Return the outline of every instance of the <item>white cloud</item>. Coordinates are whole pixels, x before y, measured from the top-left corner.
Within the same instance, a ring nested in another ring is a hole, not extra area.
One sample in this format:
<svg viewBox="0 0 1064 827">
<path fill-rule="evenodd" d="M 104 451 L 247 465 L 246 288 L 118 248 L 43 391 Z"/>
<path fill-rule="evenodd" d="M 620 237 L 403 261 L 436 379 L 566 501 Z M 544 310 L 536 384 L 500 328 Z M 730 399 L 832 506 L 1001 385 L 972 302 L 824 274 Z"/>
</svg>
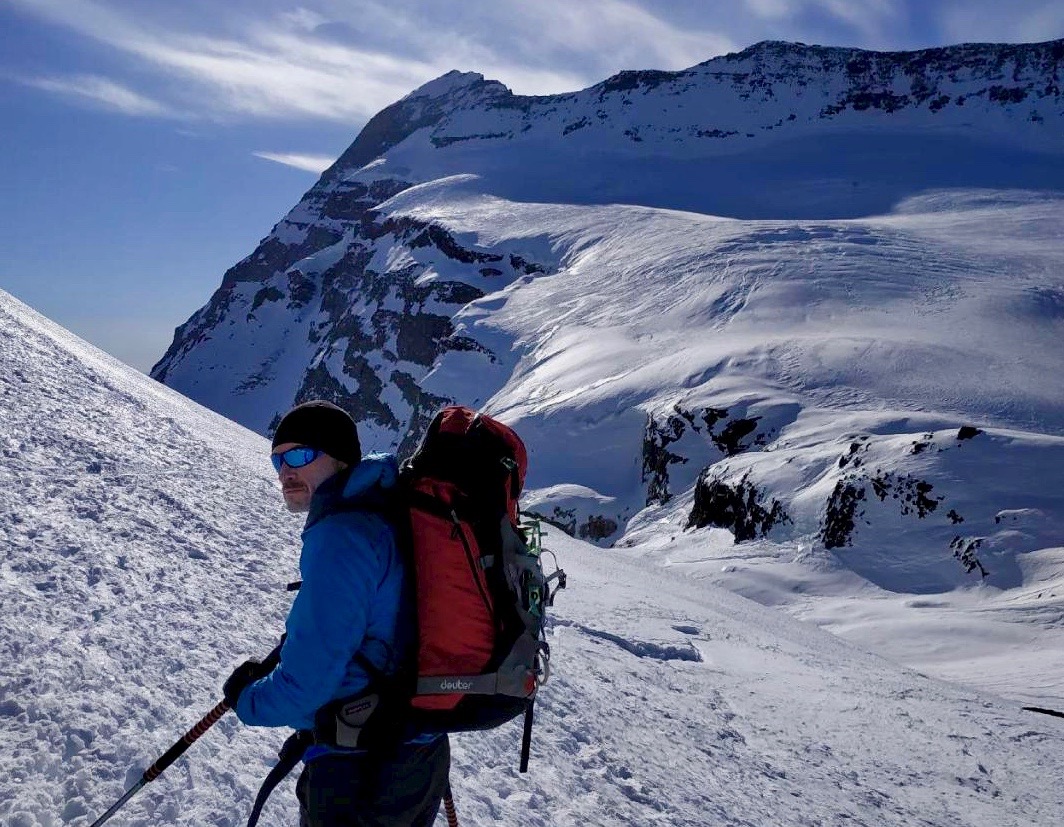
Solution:
<svg viewBox="0 0 1064 827">
<path fill-rule="evenodd" d="M 319 118 L 347 121 L 365 119 L 428 80 L 456 68 L 499 79 L 521 94 L 545 94 L 577 90 L 623 68 L 682 68 L 734 47 L 733 43 L 722 35 L 678 27 L 628 0 L 589 0 L 574 5 L 566 0 L 496 4 L 481 0 L 450 8 L 373 0 L 342 3 L 320 0 L 284 10 L 227 8 L 226 16 L 154 20 L 137 4 L 135 15 L 106 0 L 9 0 L 29 12 L 103 43 L 157 70 L 172 108 L 214 117 Z M 355 37 L 329 37 L 337 27 Z"/>
<path fill-rule="evenodd" d="M 132 116 L 168 117 L 175 115 L 168 107 L 109 79 L 91 75 L 74 75 L 76 76 L 27 78 L 20 79 L 23 84 L 49 92 L 76 99 L 94 106 Z"/>
<path fill-rule="evenodd" d="M 253 152 L 254 156 L 288 166 L 303 170 L 320 174 L 337 160 L 329 156 L 319 156 L 303 154 L 287 153 Z"/>
<path fill-rule="evenodd" d="M 320 26 L 329 23 L 329 19 L 314 11 L 301 7 L 289 12 L 285 12 L 280 15 L 280 19 L 285 23 L 289 24 L 294 28 L 310 32 Z"/>
</svg>

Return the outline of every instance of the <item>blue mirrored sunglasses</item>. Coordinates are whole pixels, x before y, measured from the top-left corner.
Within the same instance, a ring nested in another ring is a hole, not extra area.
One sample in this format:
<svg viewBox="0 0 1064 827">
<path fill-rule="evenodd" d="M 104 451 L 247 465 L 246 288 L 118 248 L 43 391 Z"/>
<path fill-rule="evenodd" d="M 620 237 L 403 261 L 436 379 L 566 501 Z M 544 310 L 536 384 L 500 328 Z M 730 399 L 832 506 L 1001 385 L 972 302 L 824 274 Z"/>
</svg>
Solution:
<svg viewBox="0 0 1064 827">
<path fill-rule="evenodd" d="M 271 461 L 276 471 L 280 473 L 283 464 L 294 469 L 303 467 L 311 463 L 324 453 L 323 451 L 303 446 L 299 446 L 277 454 L 271 454 Z"/>
</svg>

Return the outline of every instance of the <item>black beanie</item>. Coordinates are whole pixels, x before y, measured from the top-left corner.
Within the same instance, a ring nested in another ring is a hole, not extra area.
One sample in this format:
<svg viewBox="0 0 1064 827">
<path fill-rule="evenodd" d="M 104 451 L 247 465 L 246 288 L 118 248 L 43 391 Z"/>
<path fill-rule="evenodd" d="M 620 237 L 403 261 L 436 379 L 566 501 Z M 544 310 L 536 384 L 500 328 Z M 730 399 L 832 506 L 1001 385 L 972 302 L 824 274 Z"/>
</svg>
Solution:
<svg viewBox="0 0 1064 827">
<path fill-rule="evenodd" d="M 295 407 L 284 416 L 276 429 L 272 443 L 273 447 L 286 443 L 295 443 L 323 451 L 330 456 L 349 465 L 356 465 L 361 460 L 361 447 L 355 422 L 346 412 L 334 404 L 324 401 L 309 401 Z"/>
</svg>

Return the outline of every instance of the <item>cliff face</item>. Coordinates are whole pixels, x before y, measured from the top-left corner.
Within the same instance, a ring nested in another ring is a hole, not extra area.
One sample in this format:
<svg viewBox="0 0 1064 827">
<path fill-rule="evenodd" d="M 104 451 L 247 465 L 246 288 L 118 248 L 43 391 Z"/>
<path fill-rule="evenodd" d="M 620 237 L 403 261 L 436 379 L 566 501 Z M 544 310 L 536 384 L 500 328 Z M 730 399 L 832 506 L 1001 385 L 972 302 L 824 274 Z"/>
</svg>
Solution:
<svg viewBox="0 0 1064 827">
<path fill-rule="evenodd" d="M 1064 41 L 1021 46 L 973 45 L 905 53 L 883 53 L 769 42 L 677 72 L 626 71 L 582 92 L 541 97 L 521 97 L 477 74 L 453 72 L 431 82 L 374 116 L 351 146 L 249 256 L 226 272 L 213 298 L 176 331 L 173 343 L 151 373 L 155 378 L 253 429 L 268 432 L 280 411 L 310 396 L 335 399 L 365 420 L 380 443 L 408 447 L 431 411 L 448 396 L 421 390 L 422 381 L 442 354 L 464 350 L 484 357 L 470 367 L 493 363 L 498 356 L 455 323 L 455 314 L 486 293 L 496 293 L 520 277 L 554 270 L 550 254 L 537 261 L 524 247 L 487 249 L 455 236 L 434 218 L 392 215 L 388 200 L 418 184 L 458 174 L 477 176 L 480 190 L 522 200 L 591 203 L 616 201 L 691 208 L 726 214 L 728 198 L 749 210 L 787 209 L 763 200 L 793 184 L 774 186 L 764 180 L 729 181 L 727 175 L 790 175 L 795 163 L 765 164 L 763 155 L 777 142 L 812 135 L 815 142 L 848 131 L 899 130 L 924 134 L 967 134 L 984 139 L 1001 138 L 1028 149 L 1061 150 L 1063 120 L 1059 82 Z"/>
</svg>

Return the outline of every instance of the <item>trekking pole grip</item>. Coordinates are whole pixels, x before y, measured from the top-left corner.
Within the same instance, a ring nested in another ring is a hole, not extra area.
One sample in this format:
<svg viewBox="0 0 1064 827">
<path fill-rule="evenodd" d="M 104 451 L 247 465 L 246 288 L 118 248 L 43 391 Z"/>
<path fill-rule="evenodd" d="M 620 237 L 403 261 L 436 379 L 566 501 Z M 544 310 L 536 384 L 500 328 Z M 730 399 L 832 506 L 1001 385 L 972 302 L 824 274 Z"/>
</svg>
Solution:
<svg viewBox="0 0 1064 827">
<path fill-rule="evenodd" d="M 150 767 L 144 773 L 143 780 L 147 783 L 153 781 L 175 761 L 197 740 L 219 720 L 230 708 L 227 702 L 221 701 L 176 742 Z"/>
</svg>

